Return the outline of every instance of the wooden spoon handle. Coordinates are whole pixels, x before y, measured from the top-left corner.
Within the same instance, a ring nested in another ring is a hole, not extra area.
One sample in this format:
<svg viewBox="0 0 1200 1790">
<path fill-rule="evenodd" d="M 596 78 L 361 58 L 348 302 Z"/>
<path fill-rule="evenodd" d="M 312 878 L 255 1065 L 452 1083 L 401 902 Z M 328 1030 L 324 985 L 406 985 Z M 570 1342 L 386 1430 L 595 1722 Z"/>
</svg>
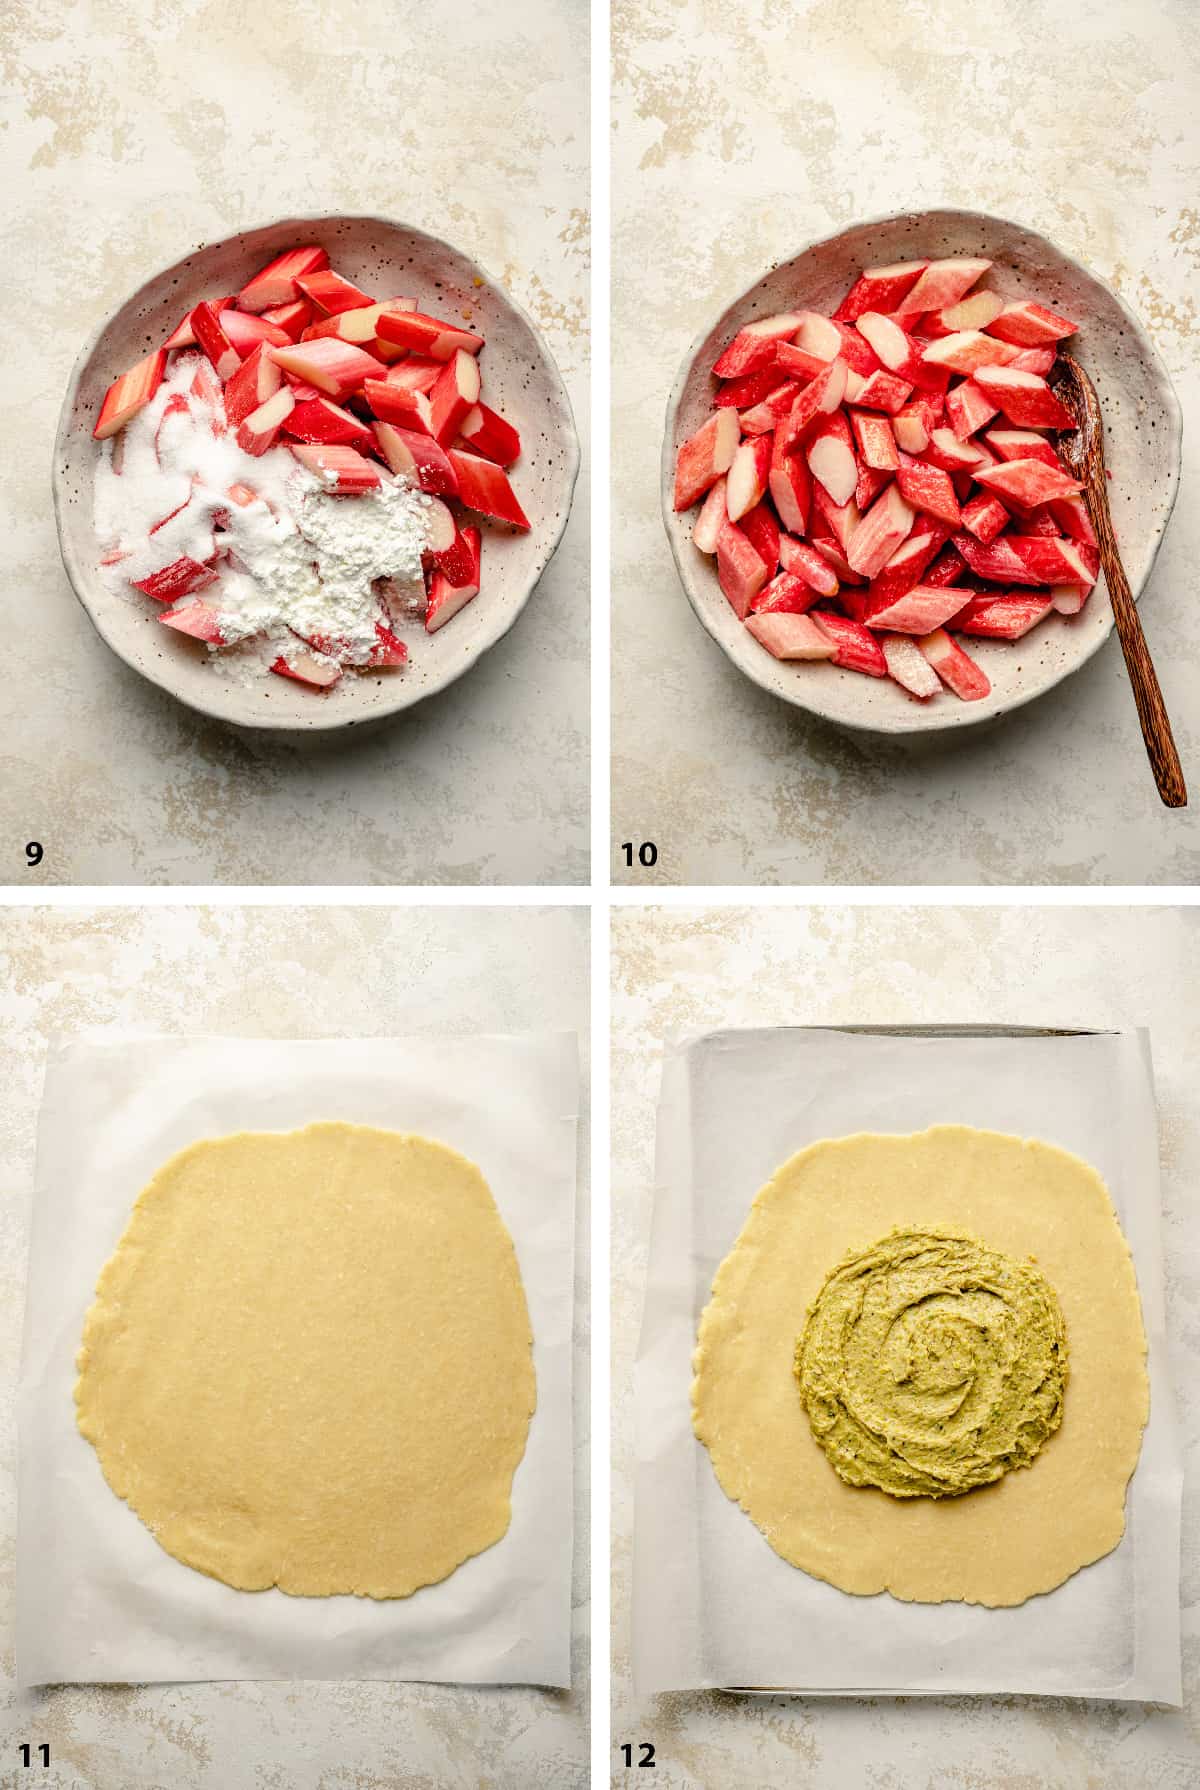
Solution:
<svg viewBox="0 0 1200 1790">
<path fill-rule="evenodd" d="M 1162 802 L 1169 807 L 1180 808 L 1187 805 L 1186 785 L 1165 704 L 1138 613 L 1118 552 L 1105 490 L 1088 481 L 1089 508 L 1099 544 L 1099 551 L 1148 756 Z"/>
</svg>

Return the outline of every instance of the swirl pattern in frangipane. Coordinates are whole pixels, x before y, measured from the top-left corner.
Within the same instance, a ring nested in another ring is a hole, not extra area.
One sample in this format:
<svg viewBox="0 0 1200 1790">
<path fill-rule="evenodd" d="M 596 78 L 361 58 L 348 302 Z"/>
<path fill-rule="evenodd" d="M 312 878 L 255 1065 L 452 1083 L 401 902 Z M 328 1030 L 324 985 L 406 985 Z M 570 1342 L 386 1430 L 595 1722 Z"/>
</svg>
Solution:
<svg viewBox="0 0 1200 1790">
<path fill-rule="evenodd" d="M 954 1496 L 996 1481 L 1013 1468 L 1028 1467 L 1060 1424 L 1068 1367 L 1065 1326 L 1056 1294 L 1034 1264 L 993 1250 L 972 1237 L 934 1229 L 893 1231 L 862 1252 L 849 1254 L 825 1279 L 796 1347 L 794 1371 L 815 1439 L 839 1475 L 851 1485 L 876 1487 L 898 1498 Z"/>
</svg>

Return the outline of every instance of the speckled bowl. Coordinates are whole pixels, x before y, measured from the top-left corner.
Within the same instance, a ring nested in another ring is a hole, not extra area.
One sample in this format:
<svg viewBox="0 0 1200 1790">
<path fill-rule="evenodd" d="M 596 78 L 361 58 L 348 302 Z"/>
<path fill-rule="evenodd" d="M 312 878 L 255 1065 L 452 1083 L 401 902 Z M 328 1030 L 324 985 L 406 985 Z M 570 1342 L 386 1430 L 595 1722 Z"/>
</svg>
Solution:
<svg viewBox="0 0 1200 1790">
<path fill-rule="evenodd" d="M 51 480 L 63 562 L 76 594 L 101 637 L 128 665 L 194 709 L 237 725 L 301 732 L 344 728 L 399 712 L 453 682 L 512 627 L 559 543 L 566 524 L 579 464 L 579 450 L 569 399 L 550 351 L 529 316 L 467 255 L 421 230 L 385 218 L 325 215 L 284 219 L 197 249 L 141 285 L 85 347 L 74 369 L 61 413 Z M 328 694 L 266 674 L 249 688 L 213 672 L 207 649 L 159 625 L 155 603 L 112 595 L 100 575 L 91 511 L 96 446 L 90 437 L 104 392 L 113 379 L 161 343 L 195 302 L 239 289 L 258 268 L 289 247 L 311 242 L 323 245 L 336 269 L 379 296 L 414 295 L 423 309 L 451 316 L 470 306 L 473 327 L 487 338 L 482 365 L 487 400 L 519 428 L 523 451 L 510 476 L 532 526 L 527 534 L 480 518 L 484 538 L 481 594 L 435 635 L 405 627 L 411 658 L 403 671 L 346 675 Z"/>
<path fill-rule="evenodd" d="M 1036 231 L 982 213 L 943 209 L 898 214 L 863 223 L 811 245 L 769 271 L 722 312 L 689 349 L 669 401 L 662 464 L 662 504 L 670 544 L 686 594 L 704 627 L 749 678 L 784 699 L 843 726 L 883 733 L 925 733 L 968 726 L 999 716 L 1050 690 L 1096 652 L 1114 627 L 1104 577 L 1078 617 L 1051 616 L 1016 644 L 972 639 L 968 645 L 993 684 L 988 699 L 966 704 L 947 692 L 920 703 L 892 683 L 822 664 L 781 662 L 772 657 L 737 619 L 719 587 L 714 560 L 691 546 L 694 510 L 678 516 L 671 506 L 677 446 L 698 428 L 710 410 L 715 387 L 710 368 L 727 340 L 752 319 L 802 307 L 830 314 L 862 266 L 958 255 L 988 257 L 995 263 L 985 280 L 1007 299 L 1030 295 L 1067 314 L 1081 326 L 1070 346 L 1096 386 L 1104 417 L 1104 440 L 1114 521 L 1125 567 L 1135 599 L 1146 584 L 1168 521 L 1179 483 L 1182 423 L 1179 406 L 1165 369 L 1142 325 L 1104 282 Z"/>
</svg>

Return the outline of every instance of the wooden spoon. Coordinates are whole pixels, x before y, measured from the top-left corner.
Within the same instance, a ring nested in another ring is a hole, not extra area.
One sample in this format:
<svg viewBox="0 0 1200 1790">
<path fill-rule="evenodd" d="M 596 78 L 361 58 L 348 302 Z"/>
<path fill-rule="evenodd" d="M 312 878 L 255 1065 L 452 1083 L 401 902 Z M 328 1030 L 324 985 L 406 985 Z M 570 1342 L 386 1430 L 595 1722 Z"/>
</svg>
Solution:
<svg viewBox="0 0 1200 1790">
<path fill-rule="evenodd" d="M 1162 693 L 1116 544 L 1109 505 L 1103 449 L 1101 414 L 1096 392 L 1088 376 L 1070 354 L 1061 351 L 1049 378 L 1058 396 L 1077 419 L 1077 428 L 1059 432 L 1060 459 L 1083 484 L 1086 502 L 1099 545 L 1099 551 L 1147 752 L 1161 799 L 1166 806 L 1178 809 L 1187 805 L 1186 786 Z"/>
</svg>

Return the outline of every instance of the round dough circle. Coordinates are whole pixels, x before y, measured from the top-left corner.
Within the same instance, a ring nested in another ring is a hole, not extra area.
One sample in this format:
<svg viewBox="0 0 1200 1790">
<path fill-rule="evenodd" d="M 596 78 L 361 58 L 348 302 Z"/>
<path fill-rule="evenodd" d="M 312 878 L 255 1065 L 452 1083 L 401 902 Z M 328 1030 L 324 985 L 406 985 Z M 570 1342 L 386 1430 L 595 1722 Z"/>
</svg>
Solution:
<svg viewBox="0 0 1200 1790">
<path fill-rule="evenodd" d="M 140 1195 L 85 1320 L 75 1395 L 79 1430 L 95 1447 L 106 1479 L 173 1557 L 243 1591 L 278 1588 L 293 1595 L 401 1597 L 442 1579 L 505 1535 L 511 1517 L 510 1492 L 536 1402 L 531 1329 L 513 1244 L 480 1170 L 455 1151 L 422 1137 L 339 1123 L 321 1123 L 288 1133 L 244 1133 L 198 1143 L 169 1160 Z"/>
<path fill-rule="evenodd" d="M 1125 1490 L 1136 1464 L 1149 1404 L 1145 1338 L 1133 1264 L 1106 1187 L 1092 1167 L 1056 1146 L 961 1126 L 938 1126 L 911 1136 L 864 1134 L 815 1144 L 792 1157 L 759 1193 L 734 1247 L 717 1271 L 694 1353 L 693 1422 L 723 1489 L 747 1513 L 782 1559 L 848 1592 L 869 1596 L 885 1590 L 904 1601 L 1013 1605 L 1053 1588 L 1115 1547 L 1123 1534 Z M 916 1225 L 967 1233 L 1018 1259 L 1032 1258 L 1058 1294 L 1070 1347 L 1070 1372 L 1061 1425 L 1030 1468 L 954 1499 L 897 1499 L 877 1489 L 852 1487 L 837 1476 L 815 1441 L 793 1377 L 793 1353 L 807 1313 L 832 1265 L 891 1230 Z"/>
</svg>

